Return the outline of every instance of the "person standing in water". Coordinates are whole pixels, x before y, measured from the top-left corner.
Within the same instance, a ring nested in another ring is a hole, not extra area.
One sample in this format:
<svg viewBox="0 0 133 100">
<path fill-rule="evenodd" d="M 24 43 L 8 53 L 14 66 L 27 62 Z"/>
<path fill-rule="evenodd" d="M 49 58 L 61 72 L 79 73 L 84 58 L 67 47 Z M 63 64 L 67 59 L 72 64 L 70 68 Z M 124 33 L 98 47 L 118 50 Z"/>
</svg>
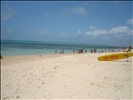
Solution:
<svg viewBox="0 0 133 100">
<path fill-rule="evenodd" d="M 131 47 L 130 43 L 128 47 L 126 50 L 127 54 L 129 52 L 131 52 L 132 47 Z M 127 63 L 128 61 L 128 54 L 127 56 Z"/>
<path fill-rule="evenodd" d="M 130 52 L 132 48 L 129 44 L 128 51 L 129 52 Z"/>
<path fill-rule="evenodd" d="M 126 50 L 126 52 L 130 52 L 132 48 L 130 44 L 129 45 Z"/>
</svg>

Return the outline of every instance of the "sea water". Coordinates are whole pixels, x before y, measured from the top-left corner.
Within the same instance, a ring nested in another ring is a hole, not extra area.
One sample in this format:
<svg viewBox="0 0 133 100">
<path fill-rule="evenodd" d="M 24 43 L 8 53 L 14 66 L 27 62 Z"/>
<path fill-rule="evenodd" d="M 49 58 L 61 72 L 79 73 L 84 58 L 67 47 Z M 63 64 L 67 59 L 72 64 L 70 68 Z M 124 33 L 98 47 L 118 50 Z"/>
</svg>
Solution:
<svg viewBox="0 0 133 100">
<path fill-rule="evenodd" d="M 62 43 L 52 42 L 48 42 L 32 41 L 21 41 L 15 40 L 17 41 L 9 40 L 2 40 L 1 43 L 1 52 L 2 56 L 9 56 L 26 55 L 34 55 L 49 54 L 53 54 L 57 53 L 58 54 L 62 53 L 62 51 L 65 53 L 71 53 L 76 52 L 76 50 L 80 49 L 87 50 L 85 51 L 90 52 L 92 48 L 93 49 L 101 50 L 104 49 L 116 49 L 116 47 L 104 46 L 93 45 L 85 44 L 69 43 Z"/>
</svg>

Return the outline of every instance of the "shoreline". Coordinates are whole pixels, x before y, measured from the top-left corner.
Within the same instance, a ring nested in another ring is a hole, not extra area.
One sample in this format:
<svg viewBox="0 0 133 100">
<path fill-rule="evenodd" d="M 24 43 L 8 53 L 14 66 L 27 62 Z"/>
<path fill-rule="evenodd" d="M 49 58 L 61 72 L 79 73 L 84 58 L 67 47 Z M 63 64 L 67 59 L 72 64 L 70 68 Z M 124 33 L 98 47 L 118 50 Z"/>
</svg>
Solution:
<svg viewBox="0 0 133 100">
<path fill-rule="evenodd" d="M 2 57 L 15 56 L 25 56 L 30 55 L 28 56 L 37 55 L 49 55 L 53 54 L 51 55 L 58 54 L 79 54 L 76 52 L 80 52 L 76 50 L 83 50 L 83 54 L 87 53 L 95 53 L 94 51 L 95 49 L 77 49 L 69 50 L 61 49 L 57 50 L 59 49 L 53 49 L 52 51 L 50 50 L 46 50 L 45 52 L 45 48 L 43 52 L 43 50 L 39 51 L 35 51 L 33 50 L 32 52 L 32 49 L 26 50 L 20 50 L 22 49 L 18 50 L 14 49 L 14 51 L 3 51 L 5 50 L 1 51 L 1 53 Z M 123 49 L 97 49 L 96 48 L 96 53 L 118 53 L 123 52 Z M 133 52 L 133 49 L 131 49 L 131 52 Z M 92 52 L 90 51 L 92 50 Z"/>
<path fill-rule="evenodd" d="M 8 56 L 27 56 L 28 55 L 28 56 L 32 56 L 32 55 L 79 54 L 78 51 L 75 50 L 81 50 L 81 49 L 74 49 L 74 51 L 72 49 L 70 53 L 70 50 L 61 49 L 58 52 L 56 52 L 56 49 L 53 50 L 53 52 L 50 53 L 50 52 L 49 53 L 39 53 L 39 52 L 38 53 L 37 52 L 32 54 L 28 54 L 28 52 L 25 52 L 24 54 L 14 54 L 14 55 L 10 55 L 10 54 L 9 55 L 6 54 L 6 55 L 1 53 L 2 56 L 4 55 L 4 57 L 8 57 Z M 91 49 L 83 49 L 83 53 L 82 54 L 86 54 L 86 53 L 122 53 L 122 52 L 124 53 L 123 49 L 97 49 L 97 51 L 95 52 L 93 51 L 93 52 L 91 52 Z M 133 52 L 133 49 L 131 49 L 131 52 Z M 109 51 L 109 50 L 115 50 L 115 51 Z M 63 50 L 63 53 L 62 53 L 62 50 Z M 67 51 L 67 52 L 64 52 L 64 51 Z M 87 52 L 85 52 L 87 50 Z M 93 49 L 92 49 L 93 50 Z M 20 50 L 21 51 L 21 50 Z M 28 50 L 27 51 L 28 51 Z M 68 52 L 69 51 L 69 52 Z M 103 52 L 102 52 L 103 51 Z"/>
<path fill-rule="evenodd" d="M 88 55 L 96 55 L 95 59 L 96 59 L 98 62 L 97 57 L 110 54 L 125 53 L 127 52 L 104 52 L 102 53 L 80 53 L 82 54 L 76 53 L 70 53 L 58 54 L 60 53 L 56 54 L 41 54 L 27 55 L 21 55 L 7 56 L 1 56 L 4 58 L 1 59 L 1 63 L 3 63 L 4 65 L 4 63 L 8 64 L 7 62 L 10 62 L 9 65 L 10 63 L 13 64 L 14 62 L 14 64 L 19 62 L 20 63 L 32 61 L 41 60 L 53 58 L 55 58 L 67 56 L 75 56 L 86 55 L 90 56 Z M 116 61 L 126 61 L 126 59 L 121 59 L 119 60 L 113 60 Z M 131 61 L 131 57 L 132 58 L 131 56 L 129 59 L 128 57 L 129 61 Z M 16 61 L 17 58 L 19 61 Z M 107 61 L 102 61 L 105 62 Z M 111 62 L 113 62 L 112 60 Z M 6 60 L 8 61 L 5 61 Z"/>
</svg>

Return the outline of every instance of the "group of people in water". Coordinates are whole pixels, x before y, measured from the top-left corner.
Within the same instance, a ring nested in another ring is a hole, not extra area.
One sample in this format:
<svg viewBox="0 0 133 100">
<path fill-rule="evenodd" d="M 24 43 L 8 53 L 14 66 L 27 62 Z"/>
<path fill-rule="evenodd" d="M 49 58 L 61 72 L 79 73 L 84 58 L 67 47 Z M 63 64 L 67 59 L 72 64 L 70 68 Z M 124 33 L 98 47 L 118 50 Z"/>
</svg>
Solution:
<svg viewBox="0 0 133 100">
<path fill-rule="evenodd" d="M 61 50 L 63 51 L 59 51 L 60 55 L 61 54 L 64 54 L 64 49 Z M 55 50 L 55 54 L 59 53 L 58 52 L 57 50 Z"/>
<path fill-rule="evenodd" d="M 121 49 L 102 49 L 104 50 L 100 49 L 96 49 L 96 48 L 88 50 L 86 49 L 75 49 L 74 48 L 73 53 L 79 53 L 80 54 L 89 52 L 92 53 L 97 53 L 110 52 L 130 52 L 132 48 L 131 46 L 125 47 L 125 46 Z M 57 52 L 57 50 L 55 50 L 55 54 L 59 53 L 60 54 L 64 54 L 64 49 L 61 50 Z"/>
<path fill-rule="evenodd" d="M 96 53 L 109 52 L 120 52 L 118 51 L 125 52 L 130 52 L 132 48 L 130 45 L 127 47 L 124 46 L 123 49 L 116 50 L 114 49 L 110 49 L 106 50 L 108 49 L 100 50 L 96 49 L 92 49 L 88 51 L 85 49 L 79 49 L 73 50 L 73 53 L 79 53 L 80 54 L 89 52 L 92 53 Z M 59 51 L 55 50 L 55 54 L 59 53 L 60 54 L 64 54 L 64 49 L 62 49 L 62 50 L 58 52 Z M 2 55 L 0 53 L 0 59 L 3 59 Z"/>
<path fill-rule="evenodd" d="M 125 53 L 126 52 L 130 52 L 132 48 L 130 45 L 126 48 L 125 45 L 123 48 Z"/>
</svg>

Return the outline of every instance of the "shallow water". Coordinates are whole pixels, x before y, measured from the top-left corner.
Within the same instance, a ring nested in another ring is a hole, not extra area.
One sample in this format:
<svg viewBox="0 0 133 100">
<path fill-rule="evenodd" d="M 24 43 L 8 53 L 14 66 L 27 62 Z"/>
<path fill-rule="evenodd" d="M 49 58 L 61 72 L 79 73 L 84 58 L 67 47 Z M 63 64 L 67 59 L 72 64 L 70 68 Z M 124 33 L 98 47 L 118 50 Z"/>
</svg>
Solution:
<svg viewBox="0 0 133 100">
<path fill-rule="evenodd" d="M 58 54 L 63 52 L 64 53 L 76 53 L 78 49 L 83 49 L 85 53 L 86 50 L 86 54 L 87 53 L 94 49 L 97 49 L 97 51 L 107 50 L 112 49 L 116 49 L 116 47 L 102 46 L 95 45 L 83 44 L 68 43 L 64 43 L 50 42 L 40 42 L 36 41 L 38 42 L 32 41 L 14 41 L 8 40 L 5 40 L 1 41 L 1 54 L 4 56 L 11 56 L 24 55 L 28 55 L 45 54 L 53 54 L 58 53 Z"/>
</svg>

